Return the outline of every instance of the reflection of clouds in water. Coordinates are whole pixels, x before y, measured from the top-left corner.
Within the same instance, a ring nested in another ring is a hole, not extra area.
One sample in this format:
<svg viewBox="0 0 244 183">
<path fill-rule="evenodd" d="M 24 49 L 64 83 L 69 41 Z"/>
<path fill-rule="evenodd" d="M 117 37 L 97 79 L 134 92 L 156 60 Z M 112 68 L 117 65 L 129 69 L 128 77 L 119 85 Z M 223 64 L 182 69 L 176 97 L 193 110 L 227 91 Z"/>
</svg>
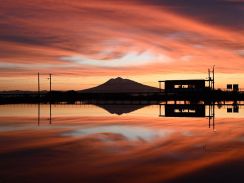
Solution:
<svg viewBox="0 0 244 183">
<path fill-rule="evenodd" d="M 189 131 L 183 131 L 182 134 L 184 136 L 188 136 L 189 137 L 193 136 L 193 132 Z"/>
<path fill-rule="evenodd" d="M 0 132 L 6 132 L 15 131 L 28 130 L 32 130 L 36 128 L 36 125 L 27 125 L 19 126 L 21 125 L 17 126 L 18 125 L 14 126 L 2 126 L 1 124 L 0 128 Z"/>
<path fill-rule="evenodd" d="M 244 134 L 242 137 L 241 135 L 238 139 L 238 141 L 243 142 L 244 142 Z"/>
<path fill-rule="evenodd" d="M 157 138 L 165 138 L 169 136 L 169 135 L 173 133 L 173 131 L 168 129 L 155 129 L 143 127 L 130 126 L 114 125 L 112 126 L 105 126 L 88 128 L 84 129 L 80 129 L 67 132 L 61 134 L 61 136 L 83 136 L 95 134 L 100 133 L 110 133 L 119 134 L 123 136 L 129 140 L 135 141 L 138 140 L 143 140 L 148 141 L 153 140 Z"/>
<path fill-rule="evenodd" d="M 45 125 L 41 124 L 44 126 L 38 126 L 35 124 L 22 124 L 13 126 L 9 126 L 12 124 L 8 125 L 0 125 L 0 132 L 5 132 L 22 131 L 26 131 L 31 130 L 29 131 L 36 130 L 45 130 L 56 129 L 56 130 L 60 129 L 64 129 L 67 127 L 65 126 L 60 126 L 62 125 L 56 126 L 50 126 L 50 124 L 43 124 Z"/>
</svg>

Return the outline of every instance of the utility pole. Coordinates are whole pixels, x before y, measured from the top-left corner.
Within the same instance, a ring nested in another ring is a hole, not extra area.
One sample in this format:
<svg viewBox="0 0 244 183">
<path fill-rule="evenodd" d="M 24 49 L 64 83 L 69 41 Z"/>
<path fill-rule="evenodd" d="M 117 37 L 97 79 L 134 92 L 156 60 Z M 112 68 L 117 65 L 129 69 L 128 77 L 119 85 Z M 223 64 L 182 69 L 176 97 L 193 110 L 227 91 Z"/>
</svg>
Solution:
<svg viewBox="0 0 244 183">
<path fill-rule="evenodd" d="M 50 103 L 49 109 L 50 109 L 49 111 L 50 115 L 49 120 L 49 124 L 51 124 L 52 117 L 51 104 L 52 106 L 51 102 L 52 98 L 51 94 L 52 88 L 52 74 L 49 74 L 50 88 L 50 101 L 49 105 Z"/>
<path fill-rule="evenodd" d="M 212 89 L 211 82 L 210 69 L 208 69 L 208 84 L 210 89 Z"/>
<path fill-rule="evenodd" d="M 38 71 L 38 96 L 40 99 L 40 75 Z"/>
<path fill-rule="evenodd" d="M 38 75 L 38 127 L 40 124 L 40 74 L 39 71 L 37 77 Z"/>
<path fill-rule="evenodd" d="M 52 82 L 51 84 L 52 80 L 52 74 L 49 74 L 50 86 L 50 94 L 52 90 Z"/>
<path fill-rule="evenodd" d="M 213 72 L 212 70 L 213 74 L 213 92 L 215 89 L 215 65 L 213 65 Z"/>
</svg>

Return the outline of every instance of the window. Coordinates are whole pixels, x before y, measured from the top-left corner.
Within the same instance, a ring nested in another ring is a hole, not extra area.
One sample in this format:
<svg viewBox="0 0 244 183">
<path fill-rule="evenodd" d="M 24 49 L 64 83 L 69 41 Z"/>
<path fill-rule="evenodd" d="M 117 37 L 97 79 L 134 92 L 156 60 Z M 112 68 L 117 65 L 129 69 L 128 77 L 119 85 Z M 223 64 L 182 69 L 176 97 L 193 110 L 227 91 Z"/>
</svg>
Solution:
<svg viewBox="0 0 244 183">
<path fill-rule="evenodd" d="M 189 88 L 189 85 L 174 85 L 174 88 Z"/>
</svg>

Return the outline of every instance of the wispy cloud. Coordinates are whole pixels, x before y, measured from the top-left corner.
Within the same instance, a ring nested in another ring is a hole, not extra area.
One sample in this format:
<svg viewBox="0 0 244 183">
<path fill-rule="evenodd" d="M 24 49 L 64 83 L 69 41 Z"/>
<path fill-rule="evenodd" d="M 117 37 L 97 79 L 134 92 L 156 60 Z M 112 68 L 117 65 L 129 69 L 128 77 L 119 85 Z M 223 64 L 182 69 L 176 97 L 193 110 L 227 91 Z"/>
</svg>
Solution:
<svg viewBox="0 0 244 183">
<path fill-rule="evenodd" d="M 60 59 L 64 61 L 68 61 L 73 62 L 86 66 L 105 67 L 112 68 L 131 67 L 135 67 L 143 65 L 147 65 L 155 63 L 161 63 L 161 64 L 165 63 L 169 63 L 171 59 L 168 56 L 160 54 L 155 54 L 148 52 L 144 52 L 142 53 L 129 53 L 121 58 L 116 59 L 100 60 L 92 59 L 77 55 L 78 56 L 69 56 L 61 57 Z"/>
<path fill-rule="evenodd" d="M 37 71 L 66 75 L 108 76 L 116 74 L 129 75 L 136 75 L 188 72 L 205 72 L 206 68 L 214 64 L 218 67 L 218 71 L 224 73 L 243 73 L 244 64 L 242 51 L 244 47 L 243 25 L 243 5 L 242 1 L 237 2 L 221 0 L 205 1 L 158 0 L 146 1 L 142 0 L 128 1 L 96 0 L 82 1 L 76 0 L 70 1 L 66 0 L 60 1 L 43 0 L 27 1 L 8 0 L 1 2 L 0 13 L 0 63 L 6 63 L 16 64 L 16 68 L 1 68 L 0 76 L 12 75 L 13 76 L 31 74 Z M 27 64 L 20 68 L 17 64 Z M 54 65 L 57 67 L 44 67 L 47 65 Z M 33 70 L 29 72 L 31 65 Z M 230 68 L 229 63 L 232 63 Z"/>
</svg>

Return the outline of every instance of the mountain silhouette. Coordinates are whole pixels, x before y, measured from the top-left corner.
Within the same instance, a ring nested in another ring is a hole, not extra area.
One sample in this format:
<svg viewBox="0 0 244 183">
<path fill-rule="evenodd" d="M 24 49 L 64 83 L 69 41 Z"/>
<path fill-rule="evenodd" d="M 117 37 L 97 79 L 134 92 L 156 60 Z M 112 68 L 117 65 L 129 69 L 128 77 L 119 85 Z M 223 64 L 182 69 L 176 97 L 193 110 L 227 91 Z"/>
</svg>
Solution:
<svg viewBox="0 0 244 183">
<path fill-rule="evenodd" d="M 159 90 L 159 88 L 148 86 L 128 79 L 124 79 L 120 77 L 115 78 L 111 79 L 104 83 L 95 87 L 83 90 L 80 92 L 89 93 L 118 93 L 135 92 L 158 92 Z"/>
</svg>

